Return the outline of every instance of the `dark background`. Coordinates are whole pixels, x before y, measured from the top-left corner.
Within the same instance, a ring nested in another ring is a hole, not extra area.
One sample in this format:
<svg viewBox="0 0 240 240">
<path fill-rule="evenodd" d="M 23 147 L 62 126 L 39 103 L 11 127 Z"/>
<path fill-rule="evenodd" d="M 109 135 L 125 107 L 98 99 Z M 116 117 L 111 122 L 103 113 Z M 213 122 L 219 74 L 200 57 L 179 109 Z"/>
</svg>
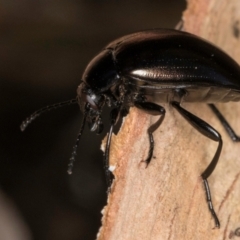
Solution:
<svg viewBox="0 0 240 240">
<path fill-rule="evenodd" d="M 0 102 L 1 106 L 0 131 L 0 224 L 4 222 L 4 227 L 0 225 L 0 240 L 34 239 L 39 240 L 91 240 L 95 239 L 100 223 L 101 216 L 100 212 L 106 201 L 106 188 L 102 163 L 102 154 L 99 148 L 101 140 L 105 134 L 97 136 L 86 129 L 78 150 L 78 155 L 72 175 L 67 175 L 67 164 L 81 123 L 81 114 L 77 105 L 66 107 L 44 114 L 29 126 L 24 133 L 20 132 L 19 124 L 28 116 L 37 109 L 53 103 L 75 98 L 77 87 L 84 69 L 93 56 L 111 40 L 135 31 L 159 27 L 172 28 L 177 24 L 185 7 L 185 0 L 148 0 L 143 1 L 131 0 L 84 0 L 0 0 Z M 22 232 L 15 237 L 5 237 L 16 231 Z M 13 218 L 18 218 L 16 225 Z M 22 233 L 25 237 L 21 238 Z"/>
</svg>

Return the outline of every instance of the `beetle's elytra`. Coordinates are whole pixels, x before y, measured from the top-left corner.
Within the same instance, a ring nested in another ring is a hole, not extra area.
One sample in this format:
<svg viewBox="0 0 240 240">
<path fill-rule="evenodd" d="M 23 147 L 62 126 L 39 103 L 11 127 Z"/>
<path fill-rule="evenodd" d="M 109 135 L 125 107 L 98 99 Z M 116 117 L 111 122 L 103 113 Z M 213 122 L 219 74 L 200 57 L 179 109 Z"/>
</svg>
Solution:
<svg viewBox="0 0 240 240">
<path fill-rule="evenodd" d="M 108 184 L 110 188 L 111 180 L 109 168 L 109 152 L 113 128 L 118 119 L 126 115 L 130 107 L 137 107 L 149 114 L 160 116 L 159 126 L 165 115 L 165 109 L 158 104 L 166 102 L 170 104 L 196 129 L 202 134 L 219 143 L 216 152 L 211 162 L 202 175 L 209 208 L 214 219 L 216 227 L 221 227 L 212 205 L 210 191 L 207 179 L 216 167 L 222 148 L 222 142 L 221 135 L 210 125 L 182 107 L 181 102 L 207 102 L 222 124 L 233 141 L 240 141 L 240 139 L 213 103 L 217 102 L 240 101 L 240 66 L 230 57 L 221 50 L 210 43 L 196 36 L 182 31 L 163 29 L 156 30 L 144 31 L 128 35 L 118 39 L 107 45 L 96 57 L 91 60 L 83 74 L 80 85 L 78 86 L 76 99 L 46 107 L 37 111 L 24 121 L 21 126 L 22 132 L 28 124 L 43 112 L 72 103 L 78 103 L 84 116 L 80 131 L 70 159 L 68 171 L 71 175 L 77 147 L 84 129 L 85 123 L 87 121 L 91 131 L 102 132 L 103 126 L 101 115 L 104 105 L 111 107 L 111 122 L 104 156 L 105 164 L 105 170 Z M 149 164 L 152 158 L 154 143 L 152 132 L 156 129 L 150 126 L 148 130 L 150 145 L 149 153 L 145 164 Z"/>
</svg>

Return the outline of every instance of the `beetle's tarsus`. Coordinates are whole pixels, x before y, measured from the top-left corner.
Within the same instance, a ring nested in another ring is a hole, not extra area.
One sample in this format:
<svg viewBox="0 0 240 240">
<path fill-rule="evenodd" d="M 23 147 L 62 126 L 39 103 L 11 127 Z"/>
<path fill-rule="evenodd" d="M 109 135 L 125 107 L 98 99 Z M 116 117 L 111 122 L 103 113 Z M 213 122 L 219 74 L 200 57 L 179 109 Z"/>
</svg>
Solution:
<svg viewBox="0 0 240 240">
<path fill-rule="evenodd" d="M 146 168 L 151 161 L 152 159 L 154 147 L 154 141 L 153 134 L 152 134 L 161 124 L 165 116 L 165 109 L 161 106 L 157 104 L 150 102 L 136 102 L 135 105 L 138 108 L 152 115 L 160 115 L 160 118 L 153 124 L 148 128 L 149 142 L 149 147 L 148 156 L 144 162 L 146 162 Z"/>
<path fill-rule="evenodd" d="M 213 204 L 212 203 L 210 190 L 207 179 L 204 179 L 203 177 L 204 188 L 205 188 L 207 200 L 208 206 L 212 216 L 213 216 L 215 223 L 215 228 L 220 228 L 220 222 L 217 216 L 213 207 Z"/>
<path fill-rule="evenodd" d="M 214 128 L 204 121 L 186 110 L 180 106 L 180 103 L 174 101 L 173 103 L 172 101 L 172 105 L 192 126 L 202 134 L 207 137 L 219 143 L 215 154 L 209 165 L 201 175 L 202 176 L 206 192 L 206 196 L 209 208 L 210 211 L 215 221 L 216 228 L 220 226 L 220 223 L 214 210 L 213 205 L 211 198 L 210 189 L 207 180 L 207 178 L 211 175 L 215 168 L 218 162 L 222 147 L 222 141 L 221 136 Z"/>
</svg>

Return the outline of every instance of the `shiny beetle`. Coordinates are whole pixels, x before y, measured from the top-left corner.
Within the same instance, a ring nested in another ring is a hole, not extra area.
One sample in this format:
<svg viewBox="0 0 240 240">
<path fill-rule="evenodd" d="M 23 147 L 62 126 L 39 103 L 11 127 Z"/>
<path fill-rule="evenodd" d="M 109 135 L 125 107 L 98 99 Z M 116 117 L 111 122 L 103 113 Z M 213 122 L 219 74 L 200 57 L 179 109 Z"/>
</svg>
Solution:
<svg viewBox="0 0 240 240">
<path fill-rule="evenodd" d="M 207 137 L 219 143 L 215 155 L 206 170 L 201 174 L 206 192 L 208 205 L 215 222 L 216 228 L 221 226 L 212 205 L 210 190 L 207 179 L 216 167 L 222 148 L 222 142 L 221 135 L 211 126 L 182 107 L 181 102 L 206 102 L 217 116 L 233 141 L 240 140 L 223 116 L 212 103 L 217 102 L 240 101 L 240 67 L 235 61 L 222 51 L 208 42 L 196 36 L 182 31 L 162 29 L 143 31 L 125 36 L 110 43 L 89 63 L 83 74 L 81 82 L 77 90 L 77 98 L 69 101 L 45 107 L 36 112 L 23 122 L 21 126 L 22 132 L 28 124 L 43 112 L 55 108 L 72 103 L 78 103 L 84 116 L 79 134 L 70 159 L 68 174 L 72 173 L 73 162 L 75 161 L 76 150 L 86 122 L 87 121 L 91 131 L 102 132 L 103 126 L 101 116 L 104 105 L 111 107 L 111 123 L 104 156 L 106 176 L 109 188 L 111 184 L 111 177 L 109 169 L 109 152 L 113 128 L 118 119 L 126 115 L 130 107 L 136 107 L 152 115 L 160 115 L 158 127 L 164 118 L 166 110 L 158 103 L 170 103 L 197 131 Z M 146 164 L 149 164 L 152 158 L 154 143 L 152 132 L 157 129 L 151 125 L 148 130 L 150 146 Z"/>
</svg>

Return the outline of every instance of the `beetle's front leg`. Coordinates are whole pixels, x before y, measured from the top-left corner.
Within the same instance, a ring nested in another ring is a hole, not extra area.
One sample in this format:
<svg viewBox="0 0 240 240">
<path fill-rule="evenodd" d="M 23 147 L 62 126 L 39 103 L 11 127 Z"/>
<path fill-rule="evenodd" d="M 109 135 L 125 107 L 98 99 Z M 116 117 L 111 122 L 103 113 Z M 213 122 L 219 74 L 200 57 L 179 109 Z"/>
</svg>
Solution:
<svg viewBox="0 0 240 240">
<path fill-rule="evenodd" d="M 154 147 L 154 143 L 153 134 L 152 134 L 161 124 L 165 116 L 165 109 L 161 106 L 151 102 L 135 102 L 134 105 L 138 108 L 152 115 L 160 115 L 160 117 L 158 121 L 151 125 L 148 129 L 149 140 L 150 146 L 148 154 L 148 156 L 145 161 L 147 165 L 147 167 L 152 158 Z"/>
<path fill-rule="evenodd" d="M 104 156 L 104 167 L 106 179 L 108 189 L 107 191 L 109 194 L 111 186 L 113 178 L 113 177 L 110 170 L 109 169 L 109 159 L 110 147 L 112 134 L 114 125 L 115 125 L 119 117 L 120 113 L 120 108 L 116 108 L 112 109 L 112 110 L 110 114 L 111 120 L 111 122 L 110 129 L 108 133 L 106 145 Z"/>
</svg>

